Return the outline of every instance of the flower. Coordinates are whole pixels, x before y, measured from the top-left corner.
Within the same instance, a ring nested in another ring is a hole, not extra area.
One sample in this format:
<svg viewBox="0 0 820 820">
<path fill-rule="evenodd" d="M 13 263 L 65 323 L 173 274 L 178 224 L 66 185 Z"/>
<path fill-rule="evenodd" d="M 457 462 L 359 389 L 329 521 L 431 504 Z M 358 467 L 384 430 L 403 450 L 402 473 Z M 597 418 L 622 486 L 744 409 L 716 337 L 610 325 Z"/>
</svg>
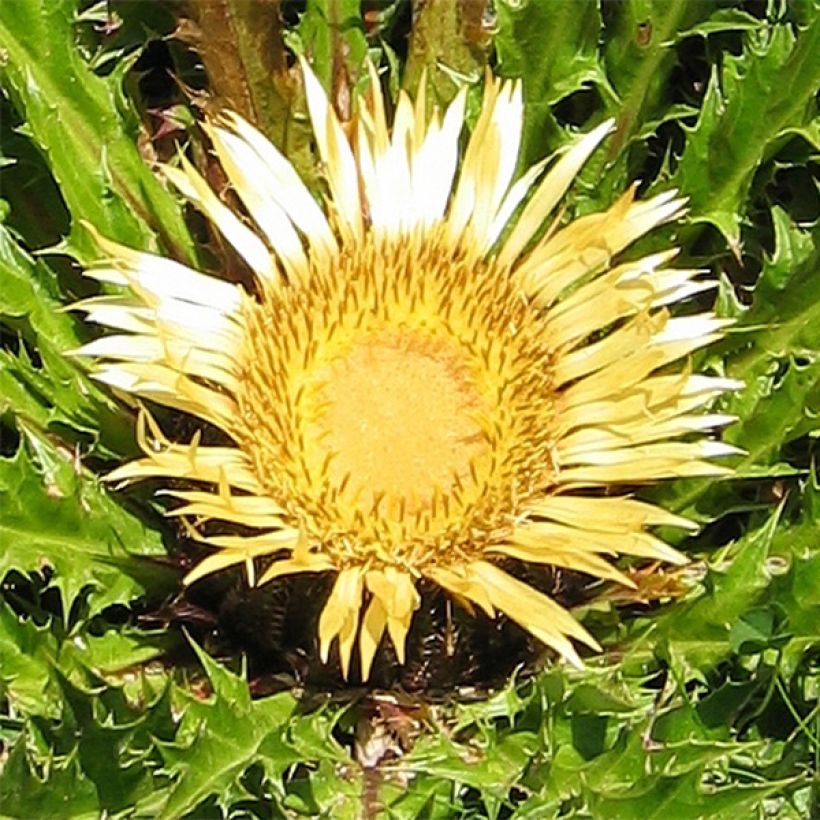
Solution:
<svg viewBox="0 0 820 820">
<path fill-rule="evenodd" d="M 674 363 L 719 337 L 726 322 L 708 313 L 671 318 L 666 307 L 713 285 L 697 271 L 670 267 L 675 249 L 612 265 L 614 257 L 643 234 L 680 214 L 684 203 L 671 192 L 638 202 L 632 188 L 610 208 L 561 226 L 556 210 L 578 171 L 612 127 L 607 122 L 577 139 L 549 168 L 542 162 L 514 180 L 523 118 L 521 84 L 488 78 L 479 115 L 459 165 L 459 142 L 465 115 L 465 92 L 428 120 L 425 96 L 399 95 L 391 130 L 374 68 L 369 95 L 349 129 L 343 128 L 311 70 L 303 65 L 308 107 L 328 189 L 327 206 L 321 209 L 287 160 L 249 123 L 229 112 L 203 126 L 249 220 L 224 203 L 186 159 L 163 171 L 172 184 L 212 221 L 253 270 L 256 287 L 251 290 L 97 237 L 105 258 L 87 274 L 124 290 L 81 302 L 90 319 L 119 331 L 91 342 L 79 352 L 97 359 L 96 377 L 115 388 L 181 411 L 221 429 L 230 441 L 224 446 L 169 441 L 145 410 L 139 416 L 138 438 L 145 456 L 115 469 L 109 480 L 161 479 L 167 495 L 184 502 L 168 514 L 210 522 L 208 535 L 196 534 L 213 551 L 186 576 L 185 585 L 231 566 L 243 565 L 251 586 L 294 573 L 336 573 L 317 628 L 323 662 L 336 640 L 345 677 L 357 648 L 361 678 L 366 679 L 380 642 L 390 639 L 401 664 L 408 630 L 419 602 L 416 581 L 430 578 L 465 608 L 504 613 L 570 662 L 581 665 L 573 640 L 597 649 L 596 640 L 558 603 L 500 568 L 498 561 L 511 559 L 569 569 L 628 584 L 630 580 L 604 557 L 618 554 L 679 563 L 686 559 L 647 530 L 654 526 L 691 527 L 690 522 L 616 490 L 619 485 L 729 472 L 709 460 L 733 449 L 701 435 L 730 417 L 697 412 L 734 382 L 700 375 Z"/>
</svg>

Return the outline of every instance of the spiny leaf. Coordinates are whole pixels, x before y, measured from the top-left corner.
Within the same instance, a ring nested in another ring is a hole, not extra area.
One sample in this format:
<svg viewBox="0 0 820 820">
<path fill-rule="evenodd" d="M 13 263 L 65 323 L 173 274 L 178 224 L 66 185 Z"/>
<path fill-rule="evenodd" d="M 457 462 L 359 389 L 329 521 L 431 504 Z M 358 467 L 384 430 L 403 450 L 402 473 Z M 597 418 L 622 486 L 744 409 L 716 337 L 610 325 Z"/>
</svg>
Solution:
<svg viewBox="0 0 820 820">
<path fill-rule="evenodd" d="M 820 621 L 820 540 L 817 535 L 820 530 L 820 486 L 816 475 L 812 475 L 807 482 L 800 503 L 801 507 L 799 518 L 778 530 L 773 539 L 771 552 L 787 562 L 788 572 L 779 574 L 773 578 L 770 600 L 772 605 L 783 611 L 785 618 L 783 629 L 793 640 L 787 649 L 790 666 L 801 656 L 802 652 L 818 644 L 817 626 Z"/>
<path fill-rule="evenodd" d="M 0 696 L 6 698 L 12 712 L 19 715 L 59 718 L 61 711 L 61 689 L 55 677 L 56 671 L 76 682 L 85 682 L 90 672 L 94 677 L 115 676 L 157 657 L 168 642 L 163 635 L 110 630 L 101 635 L 95 635 L 81 628 L 68 635 L 60 619 L 52 619 L 40 626 L 33 618 L 44 619 L 45 613 L 37 611 L 26 617 L 17 614 L 7 603 L 0 601 Z M 9 591 L 15 588 L 9 583 Z"/>
<path fill-rule="evenodd" d="M 820 17 L 815 16 L 813 22 L 795 37 L 787 26 L 774 26 L 748 33 L 743 56 L 724 58 L 722 70 L 714 69 L 697 124 L 692 128 L 672 182 L 690 197 L 691 221 L 709 222 L 718 229 L 738 253 L 740 245 L 740 225 L 747 208 L 745 202 L 756 170 L 785 129 L 807 124 L 813 116 L 813 102 L 820 79 Z"/>
<path fill-rule="evenodd" d="M 74 820 L 99 820 L 101 808 L 93 782 L 84 775 L 75 755 L 53 759 L 45 769 L 45 777 L 38 771 L 27 755 L 25 738 L 21 738 L 11 750 L 0 773 L 0 805 L 4 817 L 26 820 L 30 818 L 70 817 Z"/>
<path fill-rule="evenodd" d="M 601 21 L 598 3 L 591 0 L 572 2 L 545 3 L 531 0 L 522 3 L 503 0 L 497 5 L 498 29 L 495 41 L 500 73 L 505 76 L 523 78 L 526 115 L 521 163 L 527 165 L 543 157 L 549 145 L 554 148 L 563 140 L 551 106 L 591 84 L 607 89 L 608 82 L 601 65 L 598 45 L 601 29 Z"/>
<path fill-rule="evenodd" d="M 33 621 L 19 618 L 7 604 L 0 602 L 0 695 L 7 699 L 15 712 L 28 715 L 39 714 L 59 715 L 59 705 L 51 685 L 51 664 L 56 656 L 56 640 L 47 626 L 38 627 Z"/>
<path fill-rule="evenodd" d="M 411 753 L 401 760 L 399 770 L 406 777 L 412 773 L 417 773 L 422 791 L 427 792 L 435 780 L 449 782 L 453 793 L 466 786 L 475 789 L 481 796 L 487 817 L 496 817 L 499 808 L 515 783 L 519 781 L 539 746 L 536 735 L 530 732 L 519 731 L 494 735 L 479 742 L 458 744 L 441 734 L 421 738 Z M 397 792 L 393 783 L 385 789 L 385 796 L 392 811 L 402 817 L 408 803 L 416 802 Z"/>
<path fill-rule="evenodd" d="M 159 536 L 114 501 L 96 478 L 75 464 L 71 456 L 29 430 L 24 441 L 12 457 L 0 459 L 0 536 L 4 545 L 0 557 L 0 578 L 12 569 L 27 574 L 49 567 L 54 571 L 53 583 L 60 590 L 65 614 L 70 611 L 72 600 L 87 587 L 91 615 L 111 604 L 126 603 L 144 591 L 140 583 L 116 564 L 133 555 L 159 554 L 163 551 Z"/>
<path fill-rule="evenodd" d="M 13 12 L 0 15 L 0 40 L 3 44 L 3 57 L 0 61 L 0 82 L 26 120 L 26 130 L 44 152 L 74 220 L 87 219 L 103 234 L 136 247 L 148 247 L 156 230 L 167 248 L 183 259 L 194 260 L 193 246 L 176 200 L 159 183 L 142 160 L 136 146 L 136 127 L 133 117 L 123 117 L 121 89 L 126 62 L 106 78 L 98 76 L 88 66 L 77 47 L 73 21 L 79 5 L 78 0 L 15 0 Z M 96 253 L 84 232 L 77 232 L 72 239 L 74 248 L 88 259 Z"/>
<path fill-rule="evenodd" d="M 140 749 L 131 746 L 140 720 L 117 704 L 112 708 L 101 699 L 102 689 L 89 691 L 74 684 L 57 670 L 55 674 L 61 686 L 65 706 L 62 723 L 65 731 L 73 731 L 76 741 L 76 756 L 83 773 L 94 783 L 99 801 L 104 812 L 114 813 L 126 810 L 152 791 L 151 775 L 140 759 Z"/>
<path fill-rule="evenodd" d="M 159 817 L 175 818 L 193 810 L 209 797 L 214 796 L 220 806 L 229 806 L 231 801 L 247 797 L 246 792 L 240 781 L 243 774 L 256 763 L 263 767 L 268 784 L 282 801 L 286 795 L 282 777 L 288 768 L 306 759 L 289 737 L 289 732 L 295 720 L 296 701 L 289 693 L 283 693 L 252 701 L 246 680 L 214 662 L 206 653 L 194 646 L 213 687 L 213 694 L 205 701 L 189 698 L 175 744 L 163 747 L 167 772 L 177 780 Z"/>
<path fill-rule="evenodd" d="M 765 565 L 781 513 L 779 509 L 773 513 L 764 525 L 751 531 L 731 547 L 731 561 L 726 569 L 711 568 L 705 580 L 706 592 L 689 602 L 675 606 L 665 616 L 654 620 L 657 628 L 656 638 L 664 641 L 671 663 L 682 665 L 684 675 L 689 676 L 693 670 L 705 670 L 728 652 L 731 639 L 731 631 L 738 618 L 758 604 L 771 579 Z"/>
<path fill-rule="evenodd" d="M 705 817 L 714 820 L 731 820 L 743 816 L 751 816 L 766 798 L 791 785 L 794 781 L 739 785 L 735 784 L 722 788 L 703 784 L 699 771 L 681 778 L 664 778 L 657 782 L 654 788 L 645 793 L 620 797 L 596 796 L 589 802 L 594 816 L 617 817 L 623 820 L 663 820 L 674 817 L 678 820 L 700 820 Z"/>
<path fill-rule="evenodd" d="M 66 358 L 65 353 L 81 344 L 76 323 L 62 308 L 55 275 L 42 260 L 35 260 L 23 250 L 4 226 L 0 224 L 0 320 L 24 341 L 16 355 L 9 350 L 0 350 L 0 415 L 10 412 L 23 418 L 42 429 L 73 429 L 87 434 L 95 445 L 102 438 L 99 447 L 104 454 L 129 452 L 133 447 L 132 425 L 124 413 L 73 363 Z M 40 364 L 35 364 L 28 352 L 29 347 L 36 352 Z"/>
</svg>

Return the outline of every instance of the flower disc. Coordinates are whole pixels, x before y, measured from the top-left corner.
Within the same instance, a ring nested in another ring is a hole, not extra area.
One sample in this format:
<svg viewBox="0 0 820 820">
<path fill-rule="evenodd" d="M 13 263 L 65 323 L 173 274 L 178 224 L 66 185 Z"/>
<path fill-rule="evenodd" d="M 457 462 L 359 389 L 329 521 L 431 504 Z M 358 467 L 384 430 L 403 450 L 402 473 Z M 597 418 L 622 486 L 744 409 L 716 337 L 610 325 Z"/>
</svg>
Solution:
<svg viewBox="0 0 820 820">
<path fill-rule="evenodd" d="M 473 559 L 508 530 L 524 498 L 549 483 L 553 469 L 548 452 L 553 398 L 549 389 L 550 357 L 542 323 L 533 307 L 522 300 L 506 272 L 441 237 L 422 232 L 404 242 L 367 243 L 332 266 L 310 270 L 310 290 L 281 289 L 247 305 L 245 367 L 237 399 L 244 428 L 237 441 L 250 454 L 264 488 L 341 567 L 367 560 L 404 567 L 417 575 L 447 558 Z"/>
</svg>

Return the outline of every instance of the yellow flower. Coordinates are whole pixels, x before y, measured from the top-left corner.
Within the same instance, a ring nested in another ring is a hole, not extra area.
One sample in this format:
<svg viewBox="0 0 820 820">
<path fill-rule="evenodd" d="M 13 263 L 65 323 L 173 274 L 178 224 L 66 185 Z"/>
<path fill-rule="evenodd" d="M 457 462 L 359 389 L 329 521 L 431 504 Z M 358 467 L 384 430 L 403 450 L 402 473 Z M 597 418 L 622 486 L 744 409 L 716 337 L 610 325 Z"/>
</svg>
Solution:
<svg viewBox="0 0 820 820">
<path fill-rule="evenodd" d="M 559 203 L 582 165 L 611 129 L 610 122 L 579 138 L 548 168 L 542 162 L 514 180 L 523 116 L 521 83 L 488 79 L 479 116 L 458 167 L 466 95 L 428 119 L 423 93 L 414 103 L 401 93 L 390 130 L 378 81 L 371 67 L 371 93 L 350 129 L 344 129 L 307 65 L 303 69 L 312 126 L 330 194 L 323 211 L 278 150 L 242 118 L 230 113 L 204 127 L 249 220 L 229 209 L 188 162 L 163 170 L 171 182 L 212 221 L 252 268 L 257 285 L 251 290 L 199 273 L 171 260 L 98 240 L 107 258 L 87 274 L 124 290 L 80 303 L 90 319 L 120 331 L 91 342 L 80 351 L 99 360 L 96 376 L 113 387 L 203 419 L 228 434 L 230 447 L 171 442 L 144 411 L 137 432 L 145 456 L 113 471 L 111 481 L 153 478 L 174 482 L 164 493 L 185 502 L 169 514 L 224 523 L 224 533 L 200 538 L 214 550 L 185 579 L 186 585 L 232 565 L 244 565 L 251 586 L 293 573 L 337 573 L 318 625 L 321 658 L 336 640 L 345 676 L 357 646 L 361 678 L 365 680 L 381 641 L 390 639 L 400 662 L 418 598 L 416 581 L 430 578 L 463 607 L 504 613 L 573 664 L 581 664 L 573 640 L 597 648 L 595 640 L 559 604 L 499 568 L 496 560 L 512 558 L 630 583 L 604 556 L 622 555 L 680 563 L 685 558 L 646 530 L 657 525 L 689 527 L 689 522 L 614 489 L 670 477 L 725 474 L 709 460 L 733 449 L 698 435 L 729 418 L 697 411 L 734 383 L 668 367 L 719 336 L 725 323 L 708 312 L 671 319 L 666 307 L 710 286 L 693 270 L 669 267 L 674 249 L 612 266 L 613 258 L 637 238 L 682 212 L 674 191 L 637 203 L 632 189 L 609 209 L 560 226 Z M 182 478 L 197 489 L 178 490 Z"/>
</svg>

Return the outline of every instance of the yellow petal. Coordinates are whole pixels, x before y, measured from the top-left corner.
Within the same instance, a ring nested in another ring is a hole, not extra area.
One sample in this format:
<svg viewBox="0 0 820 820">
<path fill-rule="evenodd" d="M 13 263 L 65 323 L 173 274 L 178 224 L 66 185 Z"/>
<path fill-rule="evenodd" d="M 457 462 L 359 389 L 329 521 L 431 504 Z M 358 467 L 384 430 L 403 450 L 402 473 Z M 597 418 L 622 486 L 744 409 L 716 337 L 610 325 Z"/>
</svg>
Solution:
<svg viewBox="0 0 820 820">
<path fill-rule="evenodd" d="M 573 495 L 550 495 L 526 505 L 529 514 L 545 517 L 573 527 L 578 527 L 605 533 L 625 533 L 643 529 L 650 526 L 671 526 L 694 530 L 698 529 L 697 524 L 668 512 L 660 507 L 627 497 L 589 497 Z"/>
<path fill-rule="evenodd" d="M 281 537 L 274 537 L 269 534 L 252 538 L 232 537 L 224 537 L 208 538 L 200 536 L 192 529 L 192 535 L 202 542 L 219 548 L 218 551 L 199 562 L 183 579 L 183 585 L 188 586 L 208 575 L 239 563 L 244 563 L 248 569 L 249 582 L 253 585 L 253 559 L 277 553 L 289 543 L 293 543 L 298 535 L 295 531 L 284 531 L 278 534 Z"/>
<path fill-rule="evenodd" d="M 173 299 L 189 302 L 224 312 L 233 312 L 240 306 L 241 293 L 237 286 L 198 272 L 180 263 L 159 255 L 136 250 L 112 241 L 102 236 L 88 222 L 83 222 L 84 227 L 92 234 L 96 243 L 107 257 L 104 263 L 90 268 L 84 272 L 86 276 L 120 285 L 137 285 L 140 290 L 161 299 Z M 121 268 L 116 270 L 112 265 Z"/>
<path fill-rule="evenodd" d="M 564 290 L 588 276 L 604 269 L 615 255 L 641 236 L 660 224 L 681 214 L 684 201 L 675 198 L 675 191 L 670 191 L 643 202 L 634 202 L 634 190 L 630 190 L 607 211 L 579 218 L 538 245 L 516 270 L 516 275 L 538 306 L 550 306 Z"/>
<path fill-rule="evenodd" d="M 248 122 L 236 114 L 226 113 L 226 118 L 231 128 L 254 150 L 275 180 L 275 184 L 269 193 L 287 213 L 292 222 L 304 234 L 313 254 L 320 256 L 333 256 L 338 250 L 338 245 L 329 225 L 327 218 L 291 164 L 270 141 Z"/>
<path fill-rule="evenodd" d="M 496 607 L 517 623 L 578 668 L 584 667 L 569 638 L 574 638 L 599 651 L 600 647 L 591 635 L 564 609 L 548 597 L 509 575 L 494 565 L 482 560 L 468 565 L 467 569 L 469 577 L 482 586 Z"/>
<path fill-rule="evenodd" d="M 358 625 L 359 614 L 362 604 L 362 591 L 363 585 L 362 568 L 352 567 L 339 572 L 334 586 L 322 612 L 319 623 L 320 655 L 323 662 L 327 662 L 330 646 L 334 639 L 339 638 L 340 660 L 343 674 L 346 678 L 349 666 L 353 643 Z"/>
<path fill-rule="evenodd" d="M 553 551 L 622 554 L 680 564 L 687 561 L 682 555 L 659 539 L 648 533 L 639 531 L 621 532 L 602 532 L 594 527 L 583 528 L 542 521 L 529 521 L 515 527 L 510 541 L 514 543 L 540 550 L 545 557 L 541 559 L 542 563 L 548 562 L 547 556 Z"/>
<path fill-rule="evenodd" d="M 599 401 L 579 404 L 571 408 L 563 407 L 560 416 L 561 435 L 577 427 L 597 425 L 605 426 L 649 419 L 660 414 L 670 417 L 688 412 L 702 406 L 728 390 L 736 389 L 743 384 L 735 380 L 693 375 L 683 372 L 667 376 L 654 376 L 641 382 L 637 389 Z"/>
<path fill-rule="evenodd" d="M 291 574 L 325 572 L 334 569 L 331 559 L 320 554 L 311 554 L 306 557 L 280 559 L 271 564 L 259 579 L 260 586 L 268 583 L 279 577 Z"/>
<path fill-rule="evenodd" d="M 505 555 L 522 561 L 565 568 L 575 572 L 581 572 L 597 578 L 608 580 L 628 586 L 634 586 L 633 582 L 625 575 L 604 559 L 593 552 L 586 552 L 581 549 L 572 549 L 565 545 L 551 545 L 547 550 L 539 545 L 519 543 L 512 541 L 510 543 L 498 544 L 488 548 L 486 553 Z"/>
<path fill-rule="evenodd" d="M 246 456 L 239 449 L 227 447 L 201 447 L 196 437 L 187 445 L 169 443 L 151 417 L 143 410 L 138 418 L 137 435 L 138 443 L 148 457 L 124 464 L 107 475 L 105 480 L 112 482 L 154 477 L 188 478 L 217 484 L 222 480 L 227 480 L 232 486 L 257 494 L 261 492 L 258 481 Z M 150 426 L 154 442 L 148 440 L 146 425 Z"/>
<path fill-rule="evenodd" d="M 186 198 L 197 204 L 254 271 L 262 282 L 275 283 L 278 277 L 272 255 L 259 237 L 245 225 L 241 221 L 226 205 L 221 202 L 207 183 L 184 156 L 180 156 L 181 170 L 170 166 L 163 166 L 163 173 Z"/>
<path fill-rule="evenodd" d="M 492 601 L 487 591 L 482 584 L 477 583 L 466 575 L 466 570 L 462 567 L 449 569 L 433 566 L 424 570 L 424 574 L 440 586 L 456 597 L 474 603 L 490 617 L 494 617 L 495 609 Z"/>
<path fill-rule="evenodd" d="M 284 522 L 283 516 L 286 512 L 266 496 L 246 495 L 237 495 L 209 492 L 193 491 L 161 490 L 156 494 L 170 496 L 188 502 L 181 506 L 166 512 L 166 516 L 197 516 L 228 521 L 244 525 L 265 528 L 282 526 Z M 227 479 L 223 474 L 224 487 L 229 490 Z"/>
<path fill-rule="evenodd" d="M 517 222 L 515 227 L 504 245 L 499 258 L 503 264 L 512 264 L 521 253 L 560 201 L 574 180 L 578 172 L 598 145 L 613 128 L 614 120 L 610 119 L 572 143 L 563 155 L 555 164 L 539 185 Z"/>
<path fill-rule="evenodd" d="M 353 237 L 361 236 L 363 229 L 362 211 L 359 193 L 359 176 L 355 160 L 349 143 L 321 85 L 304 58 L 301 63 L 309 112 L 319 153 L 324 165 L 335 208 L 340 221 L 340 228 Z"/>
<path fill-rule="evenodd" d="M 701 432 L 733 422 L 737 417 L 724 414 L 678 415 L 669 417 L 663 412 L 646 418 L 607 426 L 596 426 L 579 429 L 562 439 L 556 446 L 555 451 L 561 463 L 573 463 L 576 458 L 586 453 L 602 450 L 618 449 L 675 438 L 694 432 Z"/>
<path fill-rule="evenodd" d="M 162 365 L 125 362 L 99 366 L 92 374 L 95 379 L 116 388 L 198 416 L 211 422 L 225 430 L 230 430 L 237 413 L 236 403 L 228 395 L 206 387 L 190 379 L 184 374 Z"/>
<path fill-rule="evenodd" d="M 458 162 L 459 135 L 463 125 L 466 100 L 466 89 L 462 88 L 449 106 L 440 127 L 434 122 L 429 128 L 423 141 L 412 156 L 412 184 L 416 206 L 416 214 L 421 224 L 430 225 L 442 219 L 452 190 Z"/>
<path fill-rule="evenodd" d="M 383 571 L 374 570 L 368 573 L 366 581 L 368 588 L 374 596 L 374 600 L 379 599 L 386 615 L 386 624 L 400 664 L 404 662 L 405 643 L 414 613 L 421 602 L 412 577 L 408 574 L 393 567 L 388 567 Z"/>
<path fill-rule="evenodd" d="M 638 350 L 648 345 L 652 337 L 656 335 L 668 321 L 668 315 L 665 310 L 651 314 L 647 311 L 640 314 L 618 329 L 603 336 L 599 341 L 579 347 L 558 357 L 554 367 L 553 375 L 556 385 L 560 386 L 584 376 L 590 375 L 622 358 L 625 351 Z"/>
<path fill-rule="evenodd" d="M 361 677 L 364 682 L 368 679 L 373 659 L 383 636 L 387 622 L 387 613 L 379 597 L 373 596 L 366 610 L 362 621 L 359 639 L 359 650 Z"/>
<path fill-rule="evenodd" d="M 270 246 L 278 255 L 290 279 L 297 282 L 305 282 L 308 270 L 307 259 L 300 239 L 287 212 L 280 204 L 276 196 L 277 180 L 269 168 L 254 151 L 239 137 L 222 128 L 206 126 L 206 131 L 211 139 L 221 163 L 227 174 L 233 187 L 246 207 L 248 212 L 263 232 Z"/>
</svg>

